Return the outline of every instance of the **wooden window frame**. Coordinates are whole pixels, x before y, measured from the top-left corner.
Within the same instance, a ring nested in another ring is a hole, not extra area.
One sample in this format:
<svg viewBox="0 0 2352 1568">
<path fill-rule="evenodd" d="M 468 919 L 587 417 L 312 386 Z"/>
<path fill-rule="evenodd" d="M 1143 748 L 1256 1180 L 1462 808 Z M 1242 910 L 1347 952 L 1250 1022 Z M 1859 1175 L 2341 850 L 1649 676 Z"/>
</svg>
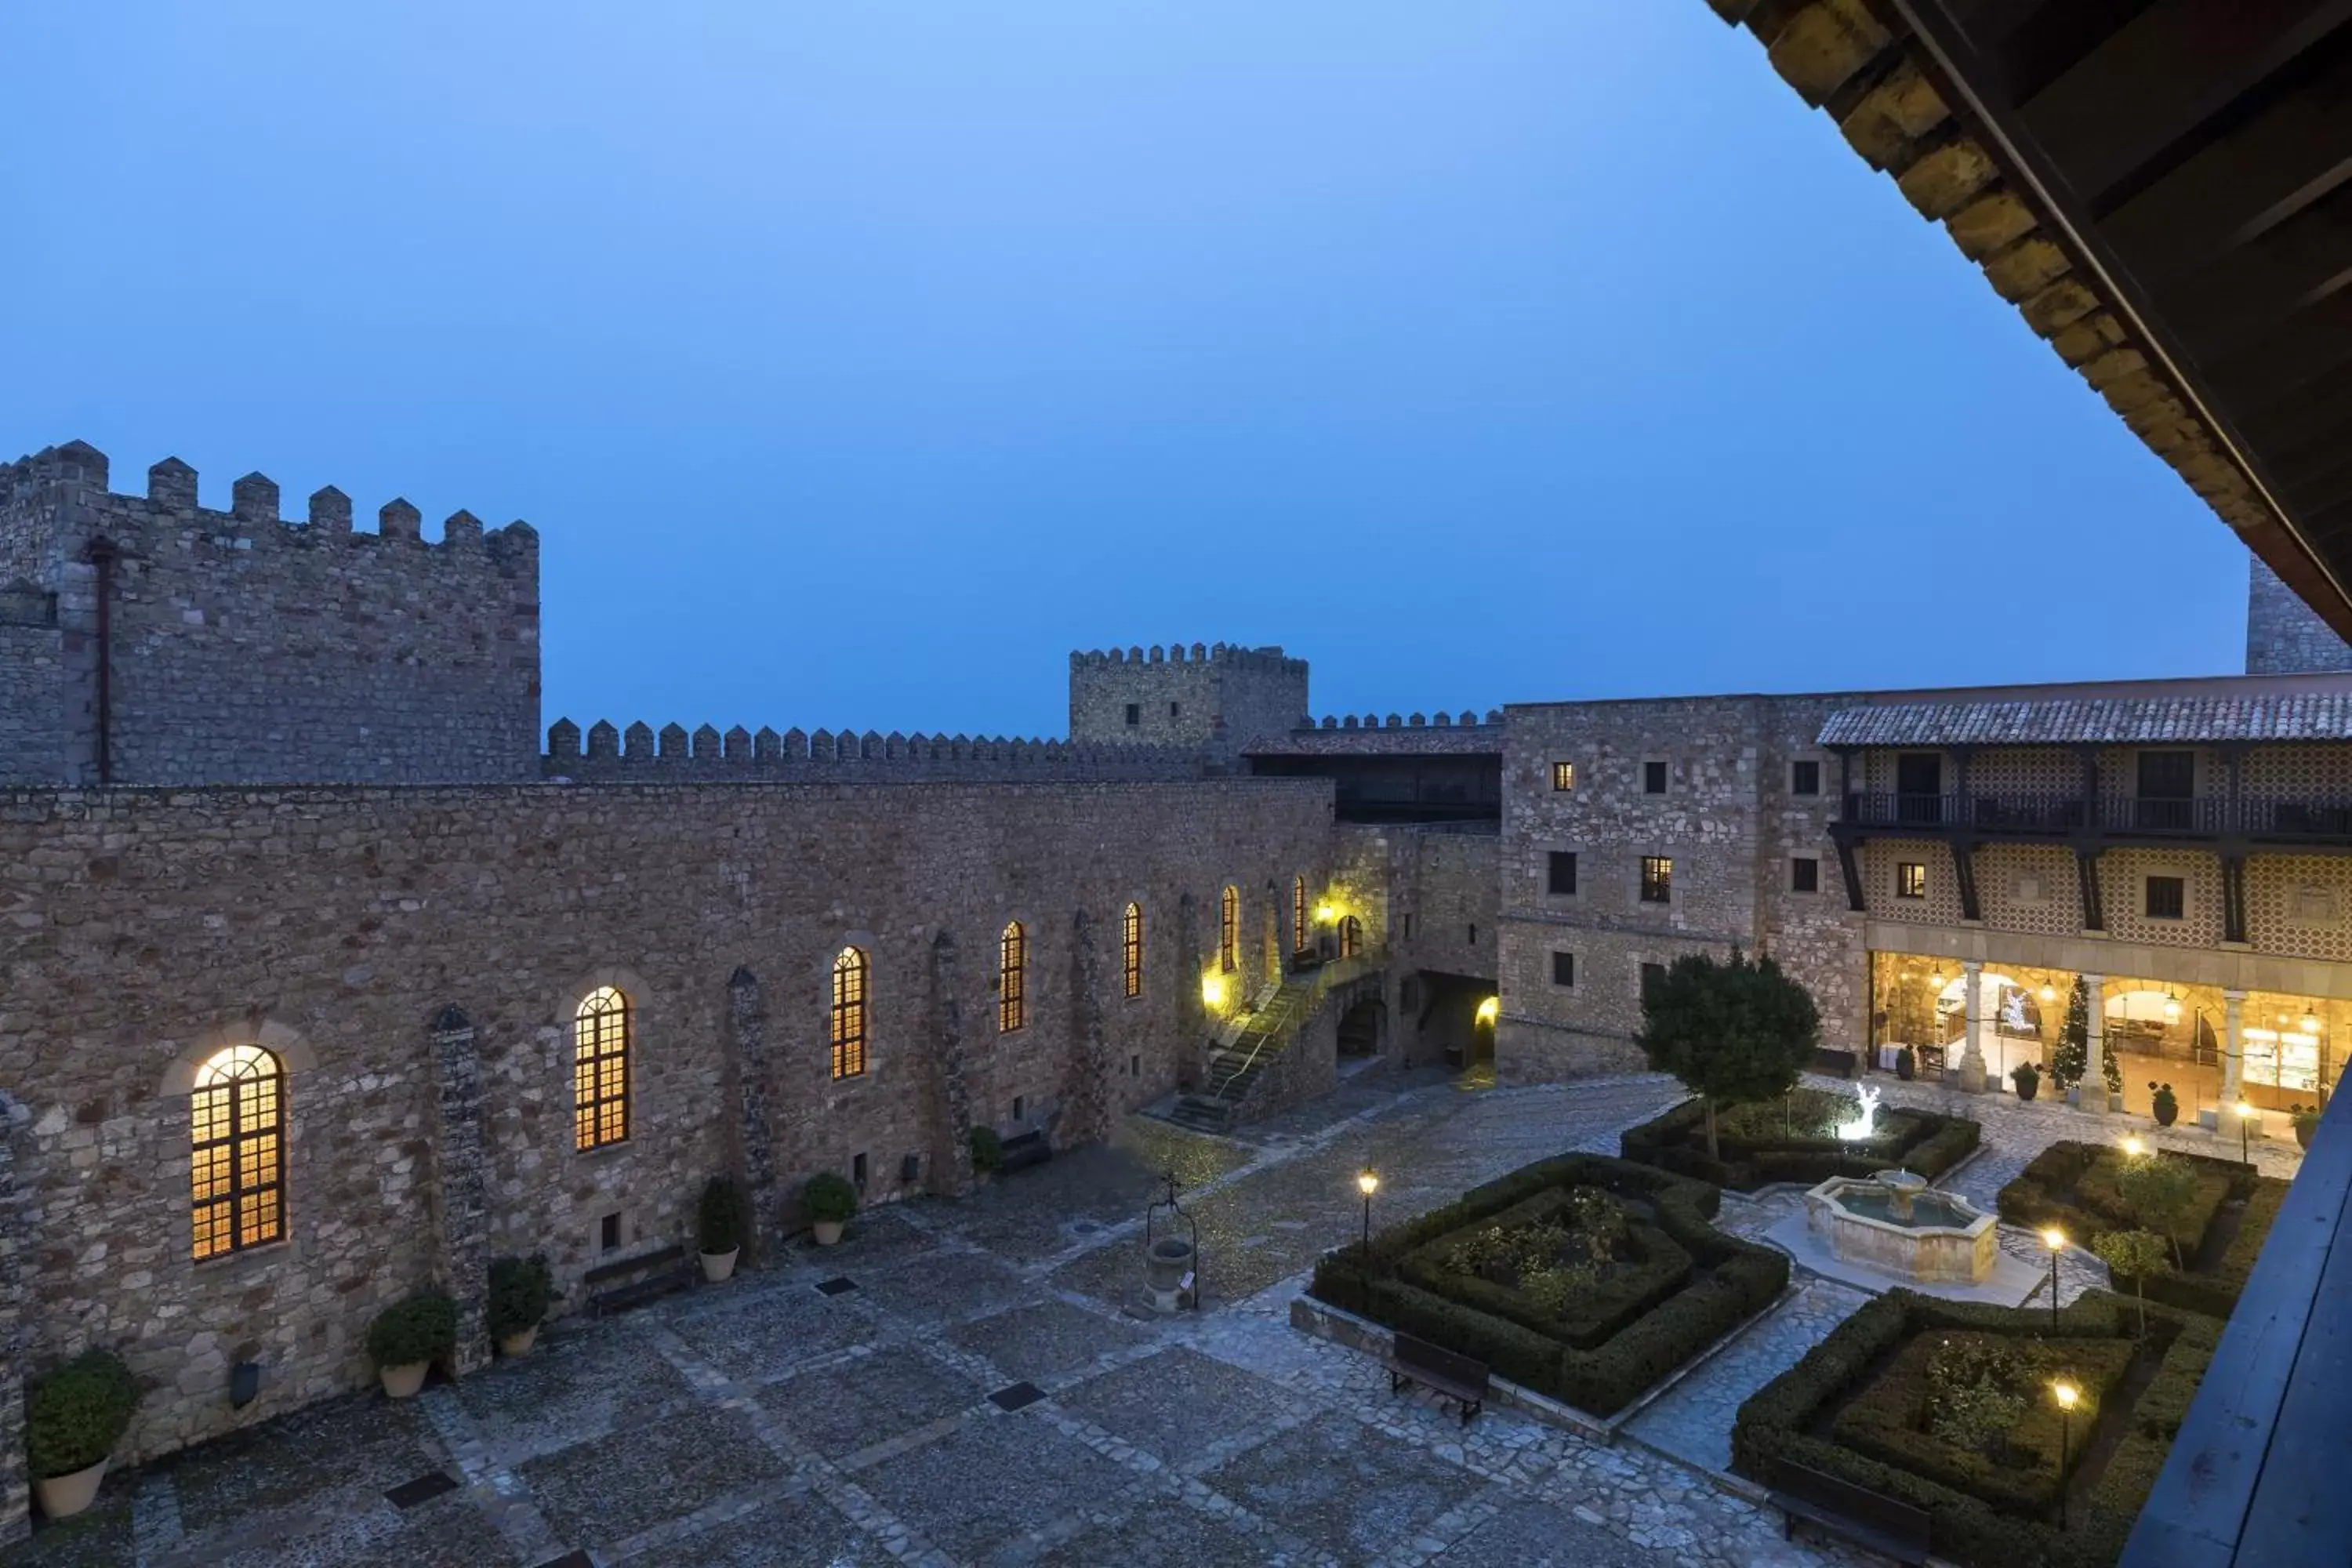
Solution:
<svg viewBox="0 0 2352 1568">
<path fill-rule="evenodd" d="M 1000 962 L 998 974 L 999 1034 L 1011 1034 L 1025 1027 L 1026 1016 L 1025 1000 L 1026 932 L 1021 921 L 1010 921 L 1000 934 Z"/>
<path fill-rule="evenodd" d="M 217 1050 L 198 1068 L 190 1106 L 192 1256 L 203 1263 L 285 1238 L 286 1073 L 281 1058 L 259 1044 L 242 1044 Z"/>
<path fill-rule="evenodd" d="M 1141 997 L 1143 986 L 1143 916 L 1139 902 L 1131 900 L 1125 908 L 1122 917 L 1122 962 L 1124 994 L 1126 999 L 1132 1000 Z"/>
<path fill-rule="evenodd" d="M 831 974 L 828 1032 L 831 1076 L 836 1081 L 863 1077 L 867 1070 L 870 1011 L 870 960 L 865 951 L 850 944 L 836 953 Z"/>
<path fill-rule="evenodd" d="M 598 985 L 583 997 L 574 1011 L 574 1115 L 575 1150 L 583 1153 L 627 1142 L 633 1119 L 630 1087 L 635 1007 L 627 994 L 615 985 Z"/>
<path fill-rule="evenodd" d="M 1790 863 L 1790 890 L 1795 894 L 1817 894 L 1820 890 L 1820 858 L 1816 857 L 1791 857 Z"/>
<path fill-rule="evenodd" d="M 1240 915 L 1240 905 L 1237 886 L 1228 885 L 1222 889 L 1220 906 L 1220 943 L 1219 948 L 1221 973 L 1230 973 L 1237 971 Z"/>
<path fill-rule="evenodd" d="M 1575 786 L 1575 763 L 1568 761 L 1555 761 L 1552 764 L 1552 788 L 1555 793 L 1571 793 Z"/>
<path fill-rule="evenodd" d="M 1637 897 L 1639 902 L 1671 905 L 1672 900 L 1674 862 L 1672 857 L 1646 855 L 1641 857 Z"/>
<path fill-rule="evenodd" d="M 1895 894 L 1898 899 L 1923 900 L 1928 896 L 1926 862 L 1897 861 L 1896 865 Z"/>
<path fill-rule="evenodd" d="M 1293 953 L 1304 953 L 1312 948 L 1312 941 L 1307 880 L 1302 874 L 1294 879 L 1294 918 Z"/>
<path fill-rule="evenodd" d="M 1361 920 L 1352 914 L 1342 918 L 1339 925 L 1339 956 L 1344 959 L 1358 956 L 1361 952 L 1363 937 Z"/>
</svg>

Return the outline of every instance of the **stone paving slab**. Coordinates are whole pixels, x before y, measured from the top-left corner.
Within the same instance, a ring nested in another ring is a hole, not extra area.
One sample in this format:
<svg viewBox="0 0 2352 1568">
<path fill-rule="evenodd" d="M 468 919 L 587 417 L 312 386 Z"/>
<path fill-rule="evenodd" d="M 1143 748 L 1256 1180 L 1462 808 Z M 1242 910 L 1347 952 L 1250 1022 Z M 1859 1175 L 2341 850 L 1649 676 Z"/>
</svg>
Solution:
<svg viewBox="0 0 2352 1568">
<path fill-rule="evenodd" d="M 571 1545 L 591 1547 L 624 1541 L 671 1518 L 703 1508 L 729 1492 L 785 1476 L 789 1466 L 759 1440 L 743 1411 L 723 1406 L 697 1406 L 615 1432 L 524 1465 L 519 1471 L 559 1539 Z"/>
<path fill-rule="evenodd" d="M 1426 1453 L 1336 1411 L 1327 1412 L 1232 1458 L 1202 1478 L 1219 1492 L 1347 1563 L 1370 1562 L 1403 1543 L 1420 1540 L 1441 1518 L 1471 1500 L 1486 1485 L 1477 1476 L 1455 1466 L 1431 1463 Z M 1431 1550 L 1442 1550 L 1443 1542 L 1432 1538 Z"/>
<path fill-rule="evenodd" d="M 901 1322 L 920 1327 L 930 1327 L 1016 1306 L 1034 1298 L 1034 1289 L 1012 1268 L 979 1251 L 937 1252 L 872 1275 L 856 1277 L 866 1304 Z"/>
<path fill-rule="evenodd" d="M 761 1391 L 759 1402 L 788 1429 L 798 1446 L 816 1453 L 845 1457 L 947 1417 L 977 1403 L 988 1391 L 982 1384 L 930 1357 L 917 1344 L 901 1344 L 807 1372 Z"/>
<path fill-rule="evenodd" d="M 1496 1507 L 1492 1514 L 1433 1560 L 1450 1568 L 1508 1564 L 1513 1568 L 1662 1568 L 1669 1560 L 1658 1552 L 1636 1546 L 1553 1505 L 1515 1499 Z"/>
<path fill-rule="evenodd" d="M 882 1503 L 961 1562 L 995 1562 L 1060 1530 L 1069 1534 L 1082 1510 L 1116 1500 L 1141 1485 L 1129 1471 L 1032 1416 L 1002 1415 L 980 1417 L 949 1435 L 877 1467 L 859 1479 Z"/>
<path fill-rule="evenodd" d="M 746 1289 L 674 1317 L 672 1324 L 679 1337 L 699 1355 L 734 1379 L 751 1383 L 778 1377 L 809 1363 L 870 1341 L 877 1332 L 874 1319 L 852 1298 L 826 1298 L 809 1284 L 765 1288 L 767 1281 L 746 1278 Z"/>
<path fill-rule="evenodd" d="M 1125 1364 L 1057 1396 L 1058 1408 L 1148 1450 L 1170 1464 L 1183 1466 L 1228 1438 L 1268 1428 L 1297 1408 L 1297 1402 L 1277 1386 L 1252 1373 L 1180 1345 Z"/>
<path fill-rule="evenodd" d="M 1045 1382 L 1109 1354 L 1150 1342 L 1150 1334 L 1136 1326 L 1053 1299 L 954 1326 L 944 1336 L 952 1345 L 985 1359 L 1009 1381 Z"/>
<path fill-rule="evenodd" d="M 223 1526 L 249 1526 L 275 1510 L 308 1510 L 333 1503 L 334 1493 L 350 1493 L 362 1506 L 372 1505 L 383 1491 L 432 1470 L 449 1468 L 450 1460 L 417 1401 L 392 1401 L 378 1393 L 355 1394 L 249 1428 L 186 1451 L 167 1465 L 182 1527 L 190 1536 Z"/>
<path fill-rule="evenodd" d="M 561 1331 L 544 1335 L 527 1355 L 499 1359 L 491 1367 L 461 1381 L 455 1392 L 491 1454 L 509 1464 L 646 1420 L 654 1414 L 688 1405 L 695 1395 L 688 1383 L 625 1326 L 616 1332 Z"/>
<path fill-rule="evenodd" d="M 895 1561 L 889 1553 L 814 1491 L 803 1491 L 759 1504 L 722 1522 L 627 1557 L 631 1568 L 879 1568 Z"/>
</svg>

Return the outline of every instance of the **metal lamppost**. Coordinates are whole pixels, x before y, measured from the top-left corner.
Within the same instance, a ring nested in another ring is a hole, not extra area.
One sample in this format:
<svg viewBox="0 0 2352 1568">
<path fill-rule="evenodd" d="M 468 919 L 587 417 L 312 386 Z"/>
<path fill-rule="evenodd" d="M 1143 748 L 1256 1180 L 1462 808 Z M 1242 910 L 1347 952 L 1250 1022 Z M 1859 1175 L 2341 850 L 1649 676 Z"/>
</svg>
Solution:
<svg viewBox="0 0 2352 1568">
<path fill-rule="evenodd" d="M 2054 1226 L 2042 1230 L 2042 1238 L 2051 1253 L 2051 1309 L 2053 1331 L 2057 1328 L 2059 1317 L 2059 1258 L 2068 1242 L 2064 1232 Z"/>
<path fill-rule="evenodd" d="M 1362 1241 L 1368 1248 L 1369 1243 L 1372 1198 L 1379 1185 L 1379 1176 L 1368 1166 L 1358 1175 L 1357 1184 L 1363 1197 L 1363 1222 Z"/>
<path fill-rule="evenodd" d="M 2241 1131 L 2242 1154 L 2242 1163 L 2251 1166 L 2249 1138 L 2250 1121 L 2255 1114 L 2255 1109 L 2242 1098 L 2234 1106 Z"/>
<path fill-rule="evenodd" d="M 2070 1418 L 2079 1398 L 2078 1387 L 2062 1379 L 2054 1383 L 2053 1392 L 2061 1413 L 2061 1448 L 2058 1476 L 2059 1528 L 2063 1531 L 2066 1527 L 2066 1481 L 2069 1455 Z"/>
</svg>

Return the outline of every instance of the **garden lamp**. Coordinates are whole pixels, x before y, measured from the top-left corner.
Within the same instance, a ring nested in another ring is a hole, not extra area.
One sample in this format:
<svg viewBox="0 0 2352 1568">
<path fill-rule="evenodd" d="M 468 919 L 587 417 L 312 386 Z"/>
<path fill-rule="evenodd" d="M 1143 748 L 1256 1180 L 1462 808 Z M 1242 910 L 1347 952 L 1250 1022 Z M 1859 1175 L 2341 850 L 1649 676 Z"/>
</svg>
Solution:
<svg viewBox="0 0 2352 1568">
<path fill-rule="evenodd" d="M 2136 1135 L 2129 1135 L 2123 1140 L 2122 1147 L 2126 1156 L 2133 1159 L 2140 1158 L 2146 1152 L 2146 1146 L 2143 1141 Z"/>
<path fill-rule="evenodd" d="M 2057 1328 L 2059 1313 L 2059 1258 L 2067 1244 L 2067 1237 L 2063 1230 L 2054 1226 L 2042 1231 L 2042 1238 L 2051 1254 L 2051 1308 L 2053 1331 Z"/>
<path fill-rule="evenodd" d="M 2063 1531 L 2065 1527 L 2065 1497 L 2068 1459 L 2070 1417 L 2079 1399 L 2079 1389 L 2074 1384 L 2061 1378 L 2053 1384 L 2053 1392 L 2061 1414 L 2061 1449 L 2058 1471 L 2059 1527 Z"/>
<path fill-rule="evenodd" d="M 2242 1098 L 2233 1107 L 2241 1127 L 2242 1163 L 2251 1166 L 2249 1141 L 2251 1121 L 2255 1114 L 2255 1109 Z"/>
<path fill-rule="evenodd" d="M 1379 1185 L 1379 1177 L 1373 1170 L 1367 1166 L 1358 1176 L 1357 1184 L 1363 1197 L 1363 1243 L 1369 1247 L 1370 1224 L 1372 1198 Z"/>
</svg>

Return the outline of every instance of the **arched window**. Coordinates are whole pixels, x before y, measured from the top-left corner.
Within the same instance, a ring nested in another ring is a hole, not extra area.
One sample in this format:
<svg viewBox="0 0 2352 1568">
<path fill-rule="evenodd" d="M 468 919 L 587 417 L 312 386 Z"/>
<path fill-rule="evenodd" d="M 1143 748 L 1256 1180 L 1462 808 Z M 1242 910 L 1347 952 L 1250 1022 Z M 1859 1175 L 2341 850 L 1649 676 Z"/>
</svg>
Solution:
<svg viewBox="0 0 2352 1568">
<path fill-rule="evenodd" d="M 836 1080 L 862 1076 L 866 1069 L 868 962 L 866 953 L 853 945 L 838 952 L 832 968 L 829 1032 L 832 1076 Z"/>
<path fill-rule="evenodd" d="M 239 1045 L 218 1051 L 198 1068 L 191 1102 L 194 1258 L 200 1260 L 281 1239 L 284 1234 L 283 1173 L 284 1078 L 280 1062 L 271 1052 L 257 1045 Z"/>
<path fill-rule="evenodd" d="M 1142 992 L 1143 973 L 1143 917 L 1139 903 L 1131 902 L 1125 907 L 1122 927 L 1122 943 L 1124 994 L 1129 999 L 1139 997 Z"/>
<path fill-rule="evenodd" d="M 1294 902 L 1293 952 L 1305 952 L 1311 945 L 1311 936 L 1308 920 L 1307 889 L 1306 879 L 1302 875 L 1294 879 Z"/>
<path fill-rule="evenodd" d="M 1025 931 L 1020 921 L 1008 922 L 1000 939 L 999 1009 L 1001 1033 L 1018 1031 L 1025 1023 Z"/>
<path fill-rule="evenodd" d="M 583 1152 L 625 1141 L 630 1129 L 629 1079 L 630 1021 L 628 999 L 620 990 L 606 984 L 592 991 L 580 1002 L 575 1016 L 575 1145 Z"/>
<path fill-rule="evenodd" d="M 1341 921 L 1339 930 L 1339 955 L 1343 958 L 1355 957 L 1360 952 L 1363 935 L 1361 922 L 1358 917 L 1349 914 Z"/>
<path fill-rule="evenodd" d="M 1223 890 L 1221 897 L 1220 962 L 1222 972 L 1232 973 L 1238 967 L 1238 935 L 1240 921 L 1239 897 L 1237 888 L 1228 885 Z"/>
</svg>

